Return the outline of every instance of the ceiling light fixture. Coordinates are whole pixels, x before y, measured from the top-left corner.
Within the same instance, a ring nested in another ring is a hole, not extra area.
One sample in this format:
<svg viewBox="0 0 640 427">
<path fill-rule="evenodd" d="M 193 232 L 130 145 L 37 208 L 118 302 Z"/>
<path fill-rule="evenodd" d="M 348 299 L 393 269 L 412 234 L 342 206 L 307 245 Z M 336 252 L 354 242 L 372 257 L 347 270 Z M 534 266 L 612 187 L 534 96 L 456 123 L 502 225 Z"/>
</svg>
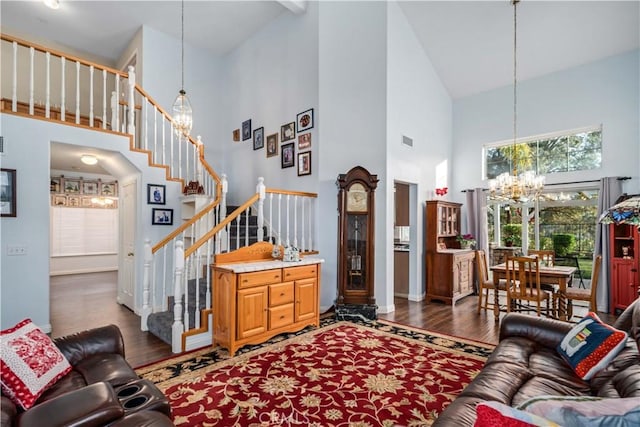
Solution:
<svg viewBox="0 0 640 427">
<path fill-rule="evenodd" d="M 496 200 L 508 200 L 516 202 L 525 202 L 529 200 L 537 198 L 542 192 L 544 185 L 544 176 L 537 176 L 533 170 L 527 171 L 518 175 L 518 159 L 517 152 L 520 151 L 520 156 L 522 156 L 522 148 L 518 151 L 516 146 L 517 136 L 517 25 L 517 5 L 520 0 L 512 0 L 514 17 L 513 20 L 514 24 L 513 51 L 513 143 L 510 152 L 513 170 L 512 174 L 505 172 L 497 176 L 496 179 L 489 180 L 490 198 Z"/>
<path fill-rule="evenodd" d="M 184 88 L 184 0 L 182 0 L 181 9 L 181 73 L 182 77 L 181 82 L 181 89 L 172 107 L 173 113 L 173 119 L 174 129 L 178 137 L 188 137 L 192 128 L 193 122 L 192 110 L 189 99 L 187 97 Z"/>
<path fill-rule="evenodd" d="M 45 0 L 43 1 L 46 6 L 52 9 L 56 10 L 60 7 L 59 0 Z"/>
<path fill-rule="evenodd" d="M 80 159 L 84 164 L 89 165 L 94 165 L 98 163 L 98 159 L 93 155 L 87 154 L 83 154 Z"/>
</svg>

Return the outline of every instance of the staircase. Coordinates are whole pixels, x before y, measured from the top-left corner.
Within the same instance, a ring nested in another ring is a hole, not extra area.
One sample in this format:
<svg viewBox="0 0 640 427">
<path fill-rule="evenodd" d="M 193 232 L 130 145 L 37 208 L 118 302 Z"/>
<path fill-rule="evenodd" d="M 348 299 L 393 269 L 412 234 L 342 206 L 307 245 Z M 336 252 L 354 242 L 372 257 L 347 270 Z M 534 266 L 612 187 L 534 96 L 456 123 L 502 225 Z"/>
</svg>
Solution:
<svg viewBox="0 0 640 427">
<path fill-rule="evenodd" d="M 122 72 L 75 57 L 65 57 L 60 52 L 5 34 L 1 34 L 3 52 L 11 52 L 2 58 L 11 76 L 6 76 L 11 85 L 3 85 L 0 106 L 3 114 L 12 114 L 129 137 L 129 151 L 147 155 L 149 167 L 164 168 L 167 181 L 179 182 L 181 186 L 195 182 L 212 201 L 201 210 L 189 214 L 190 218 L 158 242 L 153 243 L 146 237 L 144 247 L 144 257 L 136 257 L 136 268 L 143 270 L 143 282 L 135 292 L 142 295 L 142 307 L 136 307 L 141 317 L 141 331 L 150 330 L 172 346 L 174 353 L 185 351 L 211 341 L 212 285 L 209 266 L 214 263 L 216 254 L 227 252 L 264 240 L 280 245 L 291 245 L 300 249 L 301 254 L 315 254 L 316 228 L 314 218 L 316 194 L 266 188 L 262 178 L 258 178 L 256 193 L 239 206 L 226 206 L 228 183 L 224 174 L 218 176 L 205 159 L 204 145 L 201 139 L 176 135 L 172 118 L 137 82 L 133 66 Z M 33 77 L 37 63 L 39 67 L 60 70 L 60 75 L 46 73 L 46 80 L 35 85 Z M 140 206 L 146 201 L 141 194 Z M 35 99 L 45 101 L 36 105 Z M 18 71 L 17 63 L 24 64 Z M 64 83 L 75 80 L 75 84 Z"/>
</svg>

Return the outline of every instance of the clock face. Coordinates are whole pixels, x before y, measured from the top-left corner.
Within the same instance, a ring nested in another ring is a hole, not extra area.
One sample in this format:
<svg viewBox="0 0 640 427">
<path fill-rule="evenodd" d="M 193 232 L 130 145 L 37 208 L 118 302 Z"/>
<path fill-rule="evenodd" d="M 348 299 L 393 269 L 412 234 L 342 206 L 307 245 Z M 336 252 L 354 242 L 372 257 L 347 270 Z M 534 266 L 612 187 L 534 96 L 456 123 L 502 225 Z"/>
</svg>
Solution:
<svg viewBox="0 0 640 427">
<path fill-rule="evenodd" d="M 359 183 L 356 183 L 351 186 L 347 192 L 347 211 L 352 212 L 367 212 L 367 200 L 368 194 L 363 185 Z"/>
</svg>

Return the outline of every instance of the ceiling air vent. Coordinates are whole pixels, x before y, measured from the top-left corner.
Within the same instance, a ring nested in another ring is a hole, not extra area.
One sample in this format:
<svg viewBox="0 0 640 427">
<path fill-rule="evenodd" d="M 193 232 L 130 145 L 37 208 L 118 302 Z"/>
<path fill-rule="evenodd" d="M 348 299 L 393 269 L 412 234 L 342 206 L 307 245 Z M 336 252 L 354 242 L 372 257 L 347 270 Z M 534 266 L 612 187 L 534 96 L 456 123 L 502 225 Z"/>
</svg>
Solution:
<svg viewBox="0 0 640 427">
<path fill-rule="evenodd" d="M 413 147 L 413 139 L 404 135 L 402 137 L 402 144 L 408 147 Z"/>
</svg>

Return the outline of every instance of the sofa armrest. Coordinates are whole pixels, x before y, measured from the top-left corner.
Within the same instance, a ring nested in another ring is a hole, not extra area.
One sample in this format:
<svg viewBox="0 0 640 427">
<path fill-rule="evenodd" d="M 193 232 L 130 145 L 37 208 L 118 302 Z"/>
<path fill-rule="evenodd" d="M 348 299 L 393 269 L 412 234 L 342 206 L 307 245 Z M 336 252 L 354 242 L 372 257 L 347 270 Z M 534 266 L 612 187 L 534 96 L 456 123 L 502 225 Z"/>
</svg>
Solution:
<svg viewBox="0 0 640 427">
<path fill-rule="evenodd" d="M 17 408 L 15 404 L 8 398 L 4 396 L 0 396 L 0 427 L 9 427 L 13 426 L 14 420 L 17 414 Z"/>
<path fill-rule="evenodd" d="M 510 337 L 522 337 L 527 338 L 539 344 L 549 348 L 554 348 L 558 345 L 573 326 L 572 324 L 553 319 L 538 317 L 517 313 L 509 313 L 502 319 L 500 330 L 500 340 Z"/>
<path fill-rule="evenodd" d="M 116 325 L 110 325 L 92 329 L 55 339 L 54 342 L 73 367 L 84 359 L 92 355 L 105 353 L 120 354 L 124 359 L 124 343 L 122 335 L 119 329 Z"/>
<path fill-rule="evenodd" d="M 94 427 L 103 426 L 123 417 L 124 411 L 112 386 L 104 382 L 99 382 L 61 395 L 32 407 L 18 416 L 17 427 L 35 427 L 44 425 L 55 426 L 73 426 Z"/>
</svg>

